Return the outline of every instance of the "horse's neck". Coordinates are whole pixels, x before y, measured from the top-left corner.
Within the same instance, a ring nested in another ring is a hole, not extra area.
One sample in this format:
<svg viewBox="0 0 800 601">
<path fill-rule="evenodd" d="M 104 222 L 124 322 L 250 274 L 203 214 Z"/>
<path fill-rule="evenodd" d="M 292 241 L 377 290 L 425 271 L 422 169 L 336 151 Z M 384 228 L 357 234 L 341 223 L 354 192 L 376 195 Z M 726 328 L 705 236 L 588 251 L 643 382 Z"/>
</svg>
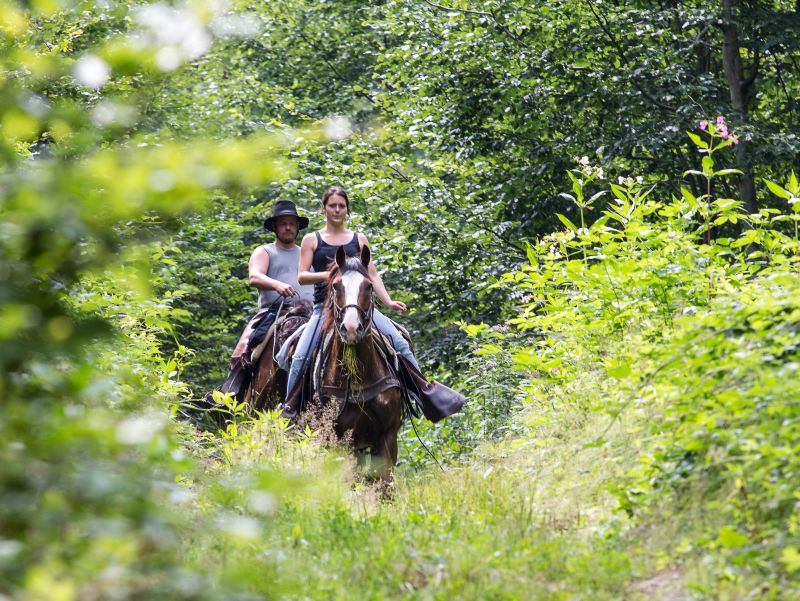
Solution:
<svg viewBox="0 0 800 601">
<path fill-rule="evenodd" d="M 362 340 L 355 345 L 356 356 L 361 367 L 364 368 L 372 367 L 377 359 L 373 338 L 371 333 L 367 333 Z M 340 342 L 339 355 L 344 349 L 344 344 Z"/>
<path fill-rule="evenodd" d="M 383 367 L 379 359 L 375 346 L 372 333 L 368 333 L 362 340 L 355 345 L 355 353 L 361 374 L 371 374 L 376 377 L 381 377 L 383 373 Z M 345 345 L 340 340 L 336 339 L 333 355 L 341 360 Z M 337 373 L 339 370 L 340 361 L 334 361 L 329 364 Z M 334 374 L 329 375 L 334 377 Z"/>
<path fill-rule="evenodd" d="M 374 368 L 377 361 L 377 355 L 374 344 L 372 333 L 368 333 L 357 346 L 356 352 L 359 362 L 363 369 L 367 369 Z"/>
</svg>

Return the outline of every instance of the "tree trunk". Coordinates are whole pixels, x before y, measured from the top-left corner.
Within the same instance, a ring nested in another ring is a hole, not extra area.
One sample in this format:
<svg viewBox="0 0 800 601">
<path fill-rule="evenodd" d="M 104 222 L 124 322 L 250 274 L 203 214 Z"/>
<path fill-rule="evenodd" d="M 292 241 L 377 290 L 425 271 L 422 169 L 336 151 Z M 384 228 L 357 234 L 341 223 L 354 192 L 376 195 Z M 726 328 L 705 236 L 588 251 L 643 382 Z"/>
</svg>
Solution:
<svg viewBox="0 0 800 601">
<path fill-rule="evenodd" d="M 722 18 L 723 22 L 722 27 L 724 37 L 722 58 L 724 71 L 729 87 L 732 107 L 737 121 L 743 125 L 747 123 L 749 117 L 748 106 L 758 67 L 757 60 L 753 66 L 753 73 L 745 81 L 741 59 L 741 47 L 739 39 L 739 15 L 735 8 L 736 0 L 722 0 L 723 12 Z M 756 194 L 755 182 L 749 148 L 749 143 L 742 138 L 736 149 L 736 167 L 743 172 L 739 179 L 739 194 L 748 213 L 756 213 L 758 209 Z"/>
</svg>

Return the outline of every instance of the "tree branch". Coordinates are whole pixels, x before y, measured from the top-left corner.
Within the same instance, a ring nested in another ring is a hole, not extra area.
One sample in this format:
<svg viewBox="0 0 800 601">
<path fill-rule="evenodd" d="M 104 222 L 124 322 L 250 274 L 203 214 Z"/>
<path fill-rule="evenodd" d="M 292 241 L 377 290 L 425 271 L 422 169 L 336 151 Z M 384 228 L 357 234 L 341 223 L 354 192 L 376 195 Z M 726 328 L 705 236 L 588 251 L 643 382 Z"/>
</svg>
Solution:
<svg viewBox="0 0 800 601">
<path fill-rule="evenodd" d="M 609 28 L 607 20 L 597 12 L 591 0 L 585 0 L 585 2 L 594 16 L 601 29 L 611 43 L 617 54 L 621 62 L 627 66 L 631 63 L 618 41 Z M 648 92 L 637 82 L 631 78 L 631 83 L 642 95 L 659 108 L 673 113 L 676 112 L 674 108 L 663 103 Z"/>
<path fill-rule="evenodd" d="M 489 18 L 500 31 L 510 37 L 516 42 L 527 49 L 528 45 L 517 35 L 510 30 L 504 25 L 500 23 L 494 12 L 487 12 L 440 5 L 429 0 L 424 0 L 422 1 L 433 8 L 443 11 L 447 11 L 458 12 L 463 14 L 474 15 Z"/>
<path fill-rule="evenodd" d="M 331 70 L 336 78 L 349 87 L 353 93 L 366 99 L 377 108 L 382 109 L 385 108 L 377 102 L 369 93 L 359 90 L 358 91 L 353 88 L 353 85 L 324 54 L 325 49 L 320 47 L 320 45 L 306 35 L 302 28 L 298 24 L 298 35 L 315 50 L 320 53 L 322 60 Z"/>
<path fill-rule="evenodd" d="M 386 165 L 392 170 L 406 182 L 408 183 L 412 183 L 412 180 L 398 169 L 391 165 Z"/>
<path fill-rule="evenodd" d="M 458 12 L 464 14 L 470 14 L 487 17 L 494 18 L 492 14 L 487 12 L 464 9 L 454 7 L 444 6 L 433 2 L 429 0 L 423 0 L 425 3 L 434 8 L 445 11 Z"/>
<path fill-rule="evenodd" d="M 744 94 L 748 94 L 750 88 L 754 82 L 759 72 L 760 62 L 761 53 L 759 48 L 756 48 L 754 52 L 754 60 L 751 73 L 749 75 L 742 83 L 742 89 Z"/>
<path fill-rule="evenodd" d="M 516 250 L 520 256 L 524 258 L 527 257 L 527 253 L 525 249 L 524 249 L 513 242 L 508 238 L 502 235 L 488 227 L 481 224 L 470 223 L 472 226 L 491 234 L 503 242 L 507 245 Z"/>
</svg>

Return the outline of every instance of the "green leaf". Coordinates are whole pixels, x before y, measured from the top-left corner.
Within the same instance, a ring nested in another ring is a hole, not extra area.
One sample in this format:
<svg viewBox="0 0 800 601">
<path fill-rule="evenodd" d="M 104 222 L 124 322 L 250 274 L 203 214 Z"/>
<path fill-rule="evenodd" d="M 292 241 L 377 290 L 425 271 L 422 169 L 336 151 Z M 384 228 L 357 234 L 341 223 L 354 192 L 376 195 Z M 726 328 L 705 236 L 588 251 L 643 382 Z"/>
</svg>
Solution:
<svg viewBox="0 0 800 601">
<path fill-rule="evenodd" d="M 536 254 L 533 248 L 530 243 L 526 241 L 526 255 L 528 260 L 532 265 L 536 265 L 538 262 Z"/>
<path fill-rule="evenodd" d="M 735 548 L 739 548 L 747 544 L 749 540 L 747 536 L 739 532 L 734 527 L 726 526 L 722 528 L 721 527 L 718 539 L 718 543 L 724 547 L 733 549 Z"/>
<path fill-rule="evenodd" d="M 598 438 L 594 440 L 583 445 L 583 448 L 597 448 L 602 446 L 606 444 L 607 440 L 603 438 Z"/>
<path fill-rule="evenodd" d="M 780 561 L 784 565 L 787 572 L 792 573 L 800 570 L 800 553 L 796 547 L 787 547 L 782 550 Z"/>
<path fill-rule="evenodd" d="M 557 213 L 556 216 L 562 223 L 572 231 L 575 232 L 578 230 L 578 227 L 574 224 L 565 216 L 563 214 Z"/>
<path fill-rule="evenodd" d="M 768 187 L 774 194 L 780 197 L 788 200 L 792 197 L 791 193 L 779 185 L 769 180 L 765 180 Z"/>
<path fill-rule="evenodd" d="M 627 377 L 631 375 L 632 371 L 630 367 L 626 364 L 617 364 L 608 366 L 606 370 L 609 376 L 618 379 L 622 379 Z"/>
<path fill-rule="evenodd" d="M 468 336 L 472 337 L 476 337 L 482 332 L 488 329 L 489 326 L 483 323 L 477 324 L 470 324 L 462 323 L 459 324 L 461 328 Z"/>
<path fill-rule="evenodd" d="M 731 146 L 733 144 L 734 138 L 729 138 L 723 140 L 714 147 L 711 151 L 712 152 L 719 150 L 723 148 Z"/>
<path fill-rule="evenodd" d="M 628 197 L 624 188 L 616 184 L 611 184 L 610 187 L 614 196 L 623 201 L 628 202 Z"/>
<path fill-rule="evenodd" d="M 699 135 L 692 132 L 686 132 L 695 145 L 702 149 L 708 149 L 709 147 L 708 143 L 702 139 Z"/>
<path fill-rule="evenodd" d="M 794 170 L 792 170 L 789 178 L 788 187 L 788 191 L 792 193 L 792 194 L 796 196 L 800 196 L 800 185 L 795 174 Z"/>
<path fill-rule="evenodd" d="M 687 202 L 693 208 L 698 206 L 698 202 L 696 198 L 688 188 L 682 186 L 681 193 L 683 197 Z"/>
</svg>

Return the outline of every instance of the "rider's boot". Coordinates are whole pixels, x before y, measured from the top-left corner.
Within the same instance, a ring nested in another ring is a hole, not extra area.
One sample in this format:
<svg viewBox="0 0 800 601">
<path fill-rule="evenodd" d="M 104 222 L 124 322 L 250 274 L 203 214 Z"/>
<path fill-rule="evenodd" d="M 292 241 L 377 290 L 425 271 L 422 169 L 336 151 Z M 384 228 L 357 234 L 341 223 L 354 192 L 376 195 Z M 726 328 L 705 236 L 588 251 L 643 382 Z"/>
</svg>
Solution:
<svg viewBox="0 0 800 601">
<path fill-rule="evenodd" d="M 223 393 L 232 393 L 238 402 L 242 402 L 245 391 L 252 375 L 252 366 L 248 350 L 241 355 L 232 358 L 229 372 L 226 380 L 217 390 Z M 213 393 L 208 393 L 207 398 L 213 397 Z"/>
</svg>

